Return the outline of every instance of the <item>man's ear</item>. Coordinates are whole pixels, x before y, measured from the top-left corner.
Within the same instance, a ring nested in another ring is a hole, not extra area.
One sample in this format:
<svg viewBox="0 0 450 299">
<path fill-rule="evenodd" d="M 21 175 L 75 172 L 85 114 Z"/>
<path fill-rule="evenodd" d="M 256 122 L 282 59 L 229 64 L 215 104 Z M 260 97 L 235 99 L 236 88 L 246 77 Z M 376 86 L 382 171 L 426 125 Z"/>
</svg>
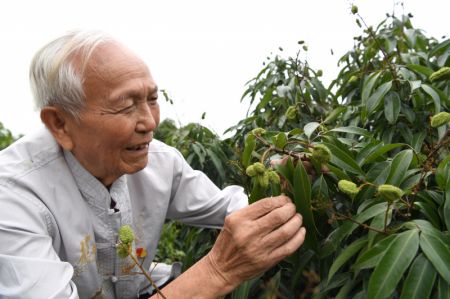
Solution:
<svg viewBox="0 0 450 299">
<path fill-rule="evenodd" d="M 69 151 L 73 149 L 74 145 L 71 135 L 70 136 L 69 123 L 67 122 L 74 122 L 73 117 L 68 114 L 61 109 L 57 107 L 47 106 L 42 108 L 40 112 L 40 116 L 42 121 L 61 147 Z"/>
</svg>

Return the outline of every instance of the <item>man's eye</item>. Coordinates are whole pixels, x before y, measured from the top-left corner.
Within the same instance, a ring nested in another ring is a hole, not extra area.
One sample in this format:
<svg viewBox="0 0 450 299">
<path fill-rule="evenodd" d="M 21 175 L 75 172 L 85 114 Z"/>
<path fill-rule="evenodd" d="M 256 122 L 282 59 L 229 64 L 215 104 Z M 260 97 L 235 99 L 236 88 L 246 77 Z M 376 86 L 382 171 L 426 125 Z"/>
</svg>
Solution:
<svg viewBox="0 0 450 299">
<path fill-rule="evenodd" d="M 157 99 L 158 98 L 151 98 L 147 100 L 148 105 L 153 106 L 157 105 L 158 104 Z"/>
<path fill-rule="evenodd" d="M 135 109 L 135 105 L 130 105 L 126 107 L 119 110 L 118 113 L 130 113 L 134 111 Z"/>
</svg>

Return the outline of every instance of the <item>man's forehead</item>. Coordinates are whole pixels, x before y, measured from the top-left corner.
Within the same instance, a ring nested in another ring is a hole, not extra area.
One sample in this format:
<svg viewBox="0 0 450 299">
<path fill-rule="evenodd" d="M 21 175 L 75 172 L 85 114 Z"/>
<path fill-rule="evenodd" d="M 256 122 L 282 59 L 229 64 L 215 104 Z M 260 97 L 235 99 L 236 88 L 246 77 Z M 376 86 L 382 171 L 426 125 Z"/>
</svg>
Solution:
<svg viewBox="0 0 450 299">
<path fill-rule="evenodd" d="M 111 81 L 121 80 L 122 77 L 127 76 L 147 76 L 152 79 L 148 67 L 143 60 L 126 47 L 117 42 L 107 42 L 109 43 L 102 44 L 96 47 L 93 52 L 86 65 L 85 72 L 85 80 L 98 79 L 105 81 Z"/>
<path fill-rule="evenodd" d="M 125 46 L 117 42 L 108 42 L 103 44 L 98 45 L 93 51 L 87 63 L 88 66 L 97 68 L 99 67 L 108 68 L 121 67 L 123 64 L 128 65 L 138 64 L 139 65 L 146 65 L 142 59 L 138 57 L 135 53 Z"/>
</svg>

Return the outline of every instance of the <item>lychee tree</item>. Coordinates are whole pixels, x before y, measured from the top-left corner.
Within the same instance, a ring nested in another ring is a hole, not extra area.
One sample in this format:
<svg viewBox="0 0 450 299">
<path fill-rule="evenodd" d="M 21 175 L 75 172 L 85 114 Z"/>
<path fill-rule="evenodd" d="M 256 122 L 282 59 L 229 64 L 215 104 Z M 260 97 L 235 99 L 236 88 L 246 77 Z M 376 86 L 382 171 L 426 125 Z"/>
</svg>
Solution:
<svg viewBox="0 0 450 299">
<path fill-rule="evenodd" d="M 366 27 L 355 6 L 351 8 L 358 25 L 364 28 L 363 34 L 355 39 L 355 46 L 338 61 L 342 71 L 327 89 L 320 80 L 321 72 L 313 70 L 307 63 L 295 58 L 273 57 L 248 85 L 243 98 L 249 100 L 253 109 L 249 116 L 230 129 L 237 133 L 232 139 L 243 171 L 249 177 L 241 182 L 247 185 L 251 201 L 282 192 L 292 197 L 308 231 L 305 243 L 298 252 L 270 271 L 259 280 L 248 282 L 235 291 L 241 298 L 267 295 L 290 298 L 301 296 L 348 298 L 450 298 L 450 235 L 450 138 L 449 134 L 450 78 L 450 40 L 439 41 L 425 36 L 421 30 L 412 27 L 410 14 L 401 17 L 389 16 L 376 28 Z M 288 156 L 287 163 L 274 165 L 271 161 Z M 281 183 L 268 179 L 278 173 Z M 314 174 L 306 170 L 308 165 L 314 169 Z"/>
</svg>

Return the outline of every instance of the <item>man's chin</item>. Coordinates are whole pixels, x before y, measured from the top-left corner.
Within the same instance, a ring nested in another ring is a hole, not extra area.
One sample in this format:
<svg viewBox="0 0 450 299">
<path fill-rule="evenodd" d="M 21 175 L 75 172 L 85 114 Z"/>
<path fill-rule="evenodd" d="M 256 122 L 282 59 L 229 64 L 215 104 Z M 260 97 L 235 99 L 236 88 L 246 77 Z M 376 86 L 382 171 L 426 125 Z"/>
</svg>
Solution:
<svg viewBox="0 0 450 299">
<path fill-rule="evenodd" d="M 137 163 L 129 164 L 129 168 L 128 166 L 127 169 L 126 173 L 129 174 L 133 174 L 138 172 L 142 170 L 147 166 L 148 162 L 148 158 L 144 158 L 146 159 L 143 159 Z"/>
</svg>

